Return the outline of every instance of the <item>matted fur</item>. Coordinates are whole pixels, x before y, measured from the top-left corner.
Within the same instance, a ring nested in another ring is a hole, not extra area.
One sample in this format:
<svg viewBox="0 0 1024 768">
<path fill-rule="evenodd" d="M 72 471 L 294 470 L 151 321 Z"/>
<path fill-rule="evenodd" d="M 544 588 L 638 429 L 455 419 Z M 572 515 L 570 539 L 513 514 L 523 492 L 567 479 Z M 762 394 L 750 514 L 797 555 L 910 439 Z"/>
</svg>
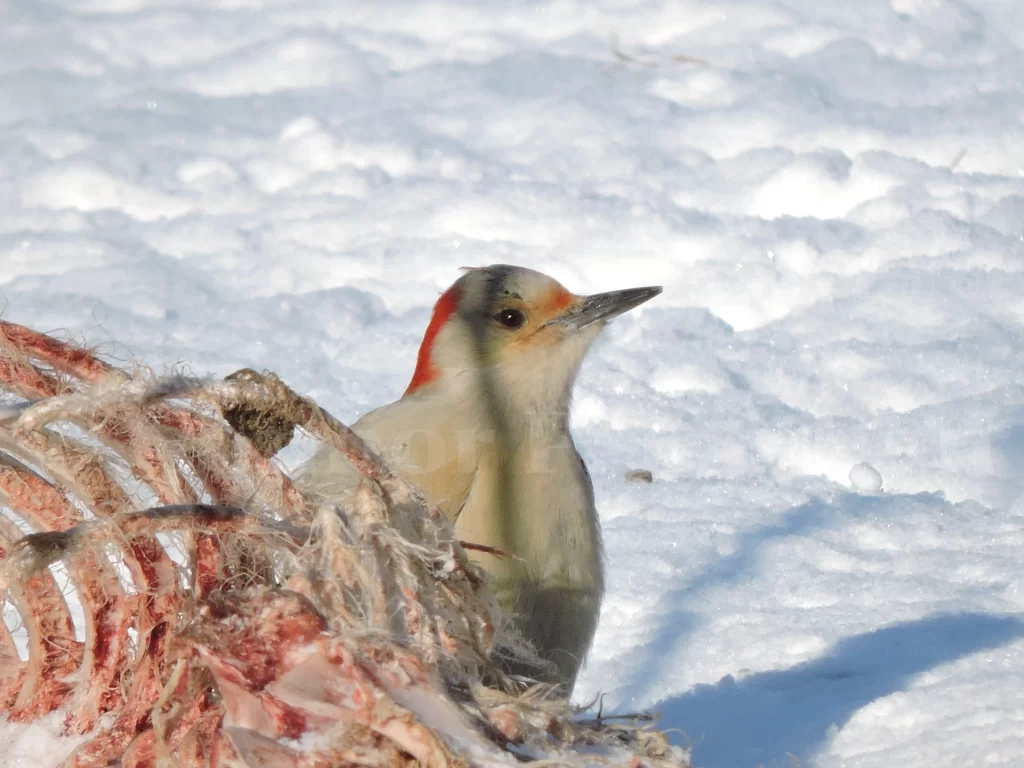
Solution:
<svg viewBox="0 0 1024 768">
<path fill-rule="evenodd" d="M 61 709 L 67 733 L 90 735 L 68 760 L 67 765 L 185 766 L 506 765 L 519 764 L 684 766 L 687 758 L 642 718 L 603 718 L 576 711 L 544 687 L 506 678 L 492 659 L 499 653 L 529 653 L 511 638 L 479 568 L 470 563 L 448 520 L 396 475 L 351 430 L 271 375 L 245 371 L 220 381 L 119 370 L 86 351 L 18 325 L 0 321 L 0 453 L 0 602 L 17 612 L 28 638 L 28 659 L 21 660 L 11 631 L 0 621 L 0 714 L 22 723 Z M 348 505 L 338 507 L 298 487 L 268 454 L 287 442 L 288 435 L 244 436 L 230 426 L 244 423 L 300 430 L 342 452 L 365 479 Z M 76 595 L 69 598 L 53 576 L 55 563 L 65 567 Z M 74 612 L 84 614 L 84 641 L 76 640 Z M 173 558 L 165 544 L 171 539 L 182 550 Z"/>
</svg>

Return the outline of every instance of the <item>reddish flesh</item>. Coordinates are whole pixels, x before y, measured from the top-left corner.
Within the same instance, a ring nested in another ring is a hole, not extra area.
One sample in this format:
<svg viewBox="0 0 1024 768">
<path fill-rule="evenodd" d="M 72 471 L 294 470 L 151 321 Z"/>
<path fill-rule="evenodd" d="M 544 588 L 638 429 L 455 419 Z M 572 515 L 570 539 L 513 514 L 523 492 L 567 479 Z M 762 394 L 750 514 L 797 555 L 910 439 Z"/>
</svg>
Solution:
<svg viewBox="0 0 1024 768">
<path fill-rule="evenodd" d="M 424 663 L 413 647 L 397 645 L 385 635 L 350 636 L 349 628 L 365 633 L 363 611 L 381 615 L 395 607 L 410 635 L 439 633 L 411 572 L 397 579 L 398 591 L 358 570 L 389 568 L 400 549 L 367 534 L 386 519 L 388 508 L 355 524 L 370 540 L 377 562 L 331 561 L 307 572 L 323 581 L 296 579 L 313 594 L 326 587 L 354 591 L 354 606 L 340 599 L 329 624 L 310 599 L 280 588 L 264 572 L 259 548 L 247 549 L 271 528 L 278 543 L 266 550 L 296 556 L 315 530 L 253 517 L 266 513 L 308 521 L 318 512 L 279 469 L 208 412 L 130 398 L 109 408 L 82 409 L 83 397 L 68 397 L 69 411 L 54 422 L 72 423 L 101 439 L 105 447 L 96 448 L 59 433 L 59 425 L 25 432 L 0 424 L 0 502 L 38 531 L 76 531 L 59 551 L 52 536 L 27 540 L 66 565 L 86 617 L 86 642 L 77 644 L 67 605 L 48 568 L 18 567 L 10 546 L 22 536 L 12 521 L 0 516 L 0 570 L 0 576 L 17 575 L 8 593 L 28 632 L 30 661 L 18 661 L 12 634 L 0 627 L 0 659 L 13 674 L 0 675 L 0 715 L 27 721 L 60 707 L 67 708 L 66 730 L 93 733 L 65 764 L 69 766 L 155 766 L 169 761 L 184 768 L 275 764 L 307 768 L 371 764 L 412 765 L 415 757 L 441 765 L 439 741 L 386 693 L 387 685 L 425 685 Z M 128 377 L 90 354 L 23 327 L 0 321 L 0 388 L 30 399 L 82 391 L 82 383 L 117 385 Z M 341 449 L 365 476 L 408 497 L 412 494 L 359 438 L 309 400 L 293 396 L 297 424 Z M 264 733 L 295 739 L 337 729 L 340 716 L 362 733 L 363 752 L 329 746 L 308 751 L 282 746 L 256 731 L 225 722 L 226 711 L 267 726 Z M 421 350 L 423 361 L 410 390 L 439 375 L 429 359 L 435 337 L 456 308 L 458 294 L 451 290 L 439 302 Z M 144 511 L 117 481 L 111 450 L 166 504 L 186 504 Z M 188 587 L 155 536 L 163 530 L 185 534 L 192 582 Z M 117 547 L 137 594 L 125 595 L 105 548 Z M 448 575 L 447 591 L 465 587 L 467 560 Z M 7 449 L 54 481 L 4 459 Z M 201 493 L 235 509 L 194 504 Z M 129 654 L 129 631 L 137 631 L 137 650 Z M 194 488 L 179 469 L 191 465 Z M 352 547 L 354 539 L 338 536 L 339 546 Z M 73 498 L 97 517 L 82 515 Z M 200 409 L 211 403 L 196 391 Z"/>
<path fill-rule="evenodd" d="M 92 382 L 100 380 L 116 370 L 110 365 L 99 360 L 89 350 L 77 348 L 59 341 L 51 337 L 20 325 L 0 320 L 0 345 L 16 349 L 27 356 L 40 360 L 50 365 L 56 370 Z"/>
<path fill-rule="evenodd" d="M 0 381 L 6 382 L 11 389 L 21 396 L 31 399 L 49 397 L 57 394 L 59 387 L 57 380 L 54 376 L 42 372 L 30 365 L 19 365 L 8 359 L 0 357 Z"/>
<path fill-rule="evenodd" d="M 82 645 L 75 640 L 73 622 L 59 588 L 48 569 L 44 568 L 10 586 L 10 598 L 21 616 L 28 633 L 29 645 L 29 661 L 25 666 L 20 688 L 8 712 L 12 721 L 27 722 L 52 711 L 63 705 L 72 687 L 62 680 L 77 669 L 82 656 Z M 10 553 L 12 543 L 21 538 L 21 533 L 7 517 L 0 516 L 0 547 Z"/>
<path fill-rule="evenodd" d="M 131 623 L 131 614 L 126 604 L 126 596 L 109 562 L 89 549 L 80 552 L 68 562 L 71 577 L 76 586 L 86 622 L 86 639 L 82 664 L 83 678 L 89 682 L 75 689 L 74 717 L 70 717 L 66 725 L 70 733 L 85 733 L 93 728 L 99 716 L 120 704 L 117 677 L 127 655 L 128 627 Z M 43 478 L 25 469 L 0 464 L 0 499 L 38 531 L 64 531 L 81 521 L 81 514 L 59 491 Z"/>
</svg>

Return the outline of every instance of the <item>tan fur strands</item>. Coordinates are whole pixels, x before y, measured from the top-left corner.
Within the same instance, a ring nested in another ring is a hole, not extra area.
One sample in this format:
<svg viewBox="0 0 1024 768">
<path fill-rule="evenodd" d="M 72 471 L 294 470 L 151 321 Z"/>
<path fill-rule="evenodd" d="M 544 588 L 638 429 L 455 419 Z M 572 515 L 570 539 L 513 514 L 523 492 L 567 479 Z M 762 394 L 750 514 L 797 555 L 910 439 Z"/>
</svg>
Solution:
<svg viewBox="0 0 1024 768">
<path fill-rule="evenodd" d="M 527 652 L 511 639 L 482 572 L 470 562 L 449 521 L 387 467 L 351 430 L 273 375 L 244 371 L 222 380 L 154 376 L 143 369 L 127 372 L 101 361 L 92 352 L 0 320 L 0 605 L 20 626 L 0 625 L 0 717 L 23 723 L 60 710 L 66 733 L 89 735 L 64 764 L 71 766 L 225 766 L 246 767 L 571 765 L 686 766 L 686 756 L 643 718 L 605 718 L 574 709 L 544 687 L 501 675 L 494 654 Z M 296 487 L 273 454 L 288 442 L 294 428 L 339 450 L 364 478 L 350 504 L 338 506 Z M 66 572 L 73 589 L 62 587 L 57 572 Z M 167 537 L 181 545 L 175 557 Z"/>
</svg>

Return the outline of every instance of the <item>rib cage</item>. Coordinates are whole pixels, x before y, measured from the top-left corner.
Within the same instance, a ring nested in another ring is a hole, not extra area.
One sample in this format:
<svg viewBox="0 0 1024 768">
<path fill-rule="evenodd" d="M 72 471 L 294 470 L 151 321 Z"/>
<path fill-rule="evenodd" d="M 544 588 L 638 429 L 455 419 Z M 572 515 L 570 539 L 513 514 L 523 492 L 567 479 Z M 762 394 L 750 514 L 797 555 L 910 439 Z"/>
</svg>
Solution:
<svg viewBox="0 0 1024 768">
<path fill-rule="evenodd" d="M 0 600 L 14 607 L 28 635 L 28 659 L 20 660 L 12 633 L 0 621 L 0 714 L 22 723 L 61 709 L 66 733 L 90 735 L 65 763 L 72 766 L 128 765 L 320 766 L 337 765 L 506 765 L 529 757 L 583 765 L 572 744 L 588 744 L 586 763 L 682 765 L 685 758 L 652 729 L 576 717 L 568 706 L 502 677 L 488 659 L 497 644 L 505 645 L 493 600 L 444 517 L 388 468 L 353 432 L 273 376 L 244 372 L 220 381 L 130 373 L 111 366 L 88 351 L 0 320 L 0 433 L 0 577 Z M 224 408 L 243 407 L 284 420 L 341 451 L 365 477 L 350 504 L 336 507 L 298 489 L 285 473 L 223 419 Z M 49 566 L 59 562 L 67 569 L 77 599 L 66 599 Z M 184 561 L 175 563 L 157 537 L 171 533 L 184 544 Z M 71 607 L 79 606 L 84 622 L 84 641 L 76 639 Z"/>
</svg>

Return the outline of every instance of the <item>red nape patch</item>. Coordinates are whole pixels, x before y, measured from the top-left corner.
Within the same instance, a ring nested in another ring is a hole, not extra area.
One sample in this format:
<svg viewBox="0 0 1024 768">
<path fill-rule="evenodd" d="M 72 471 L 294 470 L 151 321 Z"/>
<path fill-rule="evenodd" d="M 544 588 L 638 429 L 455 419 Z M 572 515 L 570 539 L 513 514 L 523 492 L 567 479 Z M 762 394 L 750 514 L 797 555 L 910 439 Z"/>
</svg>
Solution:
<svg viewBox="0 0 1024 768">
<path fill-rule="evenodd" d="M 454 285 L 446 291 L 438 300 L 420 346 L 415 370 L 411 381 L 404 394 L 408 395 L 436 379 L 439 373 L 432 360 L 433 345 L 436 338 L 441 329 L 457 309 L 461 293 Z"/>
</svg>

